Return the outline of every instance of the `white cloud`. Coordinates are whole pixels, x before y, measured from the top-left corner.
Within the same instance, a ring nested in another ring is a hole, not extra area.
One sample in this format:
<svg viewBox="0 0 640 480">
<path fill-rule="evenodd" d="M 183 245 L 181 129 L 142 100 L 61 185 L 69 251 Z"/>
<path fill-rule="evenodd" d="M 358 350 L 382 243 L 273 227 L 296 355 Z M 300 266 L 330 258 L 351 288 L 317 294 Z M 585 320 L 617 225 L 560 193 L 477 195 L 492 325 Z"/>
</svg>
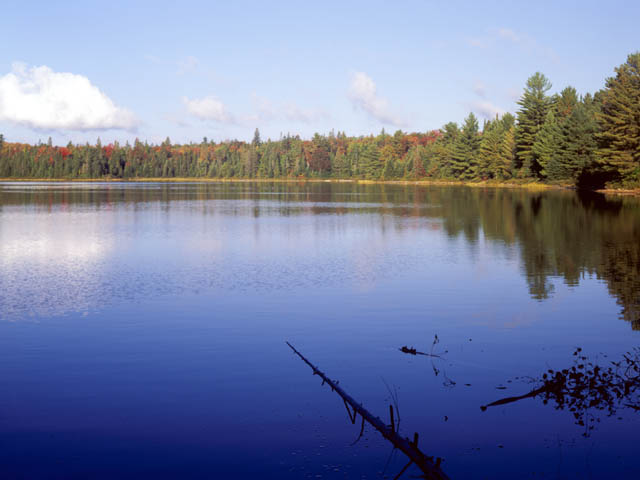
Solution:
<svg viewBox="0 0 640 480">
<path fill-rule="evenodd" d="M 222 123 L 235 123 L 233 116 L 229 113 L 224 105 L 220 100 L 213 96 L 208 96 L 198 99 L 190 99 L 187 97 L 183 97 L 182 100 L 187 109 L 190 114 L 202 120 L 211 120 Z"/>
<path fill-rule="evenodd" d="M 503 115 L 505 112 L 505 110 L 495 105 L 488 101 L 476 101 L 470 103 L 470 109 L 483 118 L 492 119 L 496 117 L 496 115 Z"/>
<path fill-rule="evenodd" d="M 134 130 L 138 123 L 134 114 L 126 109 L 116 106 L 112 100 L 89 81 L 87 77 L 70 73 L 55 72 L 46 66 L 31 67 L 15 62 L 12 66 L 12 72 L 0 77 L 0 121 L 4 121 L 38 130 L 92 130 L 117 129 Z"/>
<path fill-rule="evenodd" d="M 349 97 L 355 108 L 364 110 L 373 118 L 383 123 L 398 126 L 405 126 L 406 122 L 390 110 L 389 104 L 387 99 L 378 95 L 375 83 L 365 72 L 356 72 L 352 77 L 349 90 Z"/>
</svg>

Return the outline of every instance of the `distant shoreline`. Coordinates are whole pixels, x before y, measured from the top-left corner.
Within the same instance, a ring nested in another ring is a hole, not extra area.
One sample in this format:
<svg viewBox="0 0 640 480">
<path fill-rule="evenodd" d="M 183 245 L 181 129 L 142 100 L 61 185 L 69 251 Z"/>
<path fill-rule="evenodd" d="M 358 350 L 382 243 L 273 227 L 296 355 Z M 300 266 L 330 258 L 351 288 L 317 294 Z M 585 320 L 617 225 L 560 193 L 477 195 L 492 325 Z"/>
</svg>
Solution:
<svg viewBox="0 0 640 480">
<path fill-rule="evenodd" d="M 85 179 L 74 178 L 70 179 L 62 178 L 0 178 L 0 182 L 47 183 L 61 183 L 65 182 L 76 183 L 341 183 L 364 184 L 412 185 L 431 186 L 464 186 L 472 188 L 518 188 L 530 190 L 576 190 L 572 184 L 549 184 L 524 180 L 520 182 L 516 181 L 493 181 L 425 180 L 377 180 L 355 179 L 315 178 L 230 178 L 186 177 L 159 178 L 147 177 L 145 178 L 103 178 L 99 179 L 95 178 Z M 590 191 L 607 194 L 640 196 L 640 189 L 618 189 L 604 188 Z"/>
</svg>

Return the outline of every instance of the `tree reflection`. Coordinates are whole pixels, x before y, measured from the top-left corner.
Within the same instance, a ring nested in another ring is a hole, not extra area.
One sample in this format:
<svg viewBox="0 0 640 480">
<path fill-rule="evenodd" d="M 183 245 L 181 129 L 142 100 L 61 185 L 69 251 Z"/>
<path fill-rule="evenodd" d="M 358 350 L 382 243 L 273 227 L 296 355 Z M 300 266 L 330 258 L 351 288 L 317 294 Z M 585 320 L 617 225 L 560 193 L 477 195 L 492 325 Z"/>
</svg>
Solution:
<svg viewBox="0 0 640 480">
<path fill-rule="evenodd" d="M 506 251 L 519 256 L 531 297 L 543 301 L 554 294 L 554 279 L 562 279 L 567 285 L 576 286 L 587 275 L 605 281 L 609 291 L 621 307 L 620 316 L 631 323 L 633 329 L 640 329 L 640 201 L 633 197 L 607 197 L 599 193 L 556 190 L 548 191 L 496 188 L 342 183 L 228 182 L 183 185 L 178 183 L 148 184 L 57 184 L 30 188 L 21 184 L 0 184 L 0 208 L 30 204 L 45 210 L 67 207 L 74 204 L 91 204 L 97 208 L 106 208 L 115 203 L 127 203 L 138 209 L 150 202 L 164 202 L 168 207 L 174 202 L 190 202 L 206 215 L 215 210 L 209 200 L 251 200 L 251 214 L 257 217 L 267 213 L 288 216 L 315 214 L 352 215 L 369 215 L 382 214 L 381 229 L 424 228 L 424 223 L 407 224 L 406 217 L 436 219 L 433 228 L 440 229 L 451 239 L 463 238 L 474 255 L 481 237 Z M 226 215 L 247 215 L 248 202 L 229 202 L 224 205 Z"/>
<path fill-rule="evenodd" d="M 608 416 L 613 416 L 621 409 L 640 410 L 640 348 L 636 348 L 630 352 L 625 353 L 620 361 L 602 365 L 592 362 L 583 353 L 579 347 L 574 353 L 574 364 L 569 368 L 558 370 L 549 369 L 538 378 L 532 380 L 540 386 L 523 395 L 503 398 L 481 407 L 484 412 L 490 407 L 508 404 L 529 398 L 541 398 L 544 404 L 551 404 L 558 410 L 567 410 L 572 413 L 576 424 L 584 427 L 584 436 L 588 436 L 600 419 L 594 414 L 600 412 Z"/>
</svg>

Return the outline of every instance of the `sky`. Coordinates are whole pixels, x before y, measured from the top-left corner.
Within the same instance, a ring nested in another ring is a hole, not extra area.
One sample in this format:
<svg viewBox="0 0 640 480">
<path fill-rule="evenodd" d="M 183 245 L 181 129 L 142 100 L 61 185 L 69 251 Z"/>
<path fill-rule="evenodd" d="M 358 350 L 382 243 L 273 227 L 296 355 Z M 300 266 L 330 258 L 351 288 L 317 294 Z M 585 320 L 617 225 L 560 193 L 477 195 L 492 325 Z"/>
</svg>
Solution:
<svg viewBox="0 0 640 480">
<path fill-rule="evenodd" d="M 258 127 L 263 139 L 289 134 L 308 137 L 333 130 L 356 136 L 396 131 L 421 132 L 437 129 L 449 121 L 461 122 L 472 111 L 482 120 L 508 111 L 514 113 L 527 78 L 538 70 L 552 81 L 554 93 L 571 84 L 581 93 L 596 92 L 632 52 L 640 50 L 640 1 L 545 1 L 529 2 L 469 1 L 263 2 L 235 1 L 23 1 L 4 0 L 0 15 L 0 131 L 6 140 L 33 143 L 51 138 L 55 144 L 125 141 L 139 140 L 157 143 L 169 137 L 173 143 L 200 142 L 204 137 L 217 142 L 230 139 L 250 140 Z"/>
</svg>

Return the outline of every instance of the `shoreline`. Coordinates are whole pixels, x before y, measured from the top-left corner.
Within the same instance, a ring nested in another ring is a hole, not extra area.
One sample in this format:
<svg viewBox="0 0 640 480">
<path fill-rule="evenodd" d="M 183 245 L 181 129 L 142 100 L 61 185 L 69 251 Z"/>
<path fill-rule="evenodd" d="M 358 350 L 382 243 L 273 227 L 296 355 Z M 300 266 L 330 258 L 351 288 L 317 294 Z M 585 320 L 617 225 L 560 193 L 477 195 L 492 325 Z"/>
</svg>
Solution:
<svg viewBox="0 0 640 480">
<path fill-rule="evenodd" d="M 318 178 L 217 178 L 185 177 L 160 178 L 152 177 L 144 178 L 103 178 L 99 179 L 95 178 L 85 179 L 75 178 L 71 179 L 63 178 L 0 178 L 0 182 L 41 183 L 340 183 L 363 184 L 434 186 L 463 186 L 473 188 L 503 188 L 537 190 L 577 190 L 573 184 L 549 184 L 533 181 L 482 181 L 472 182 L 453 180 L 378 180 L 356 179 Z M 603 188 L 590 191 L 607 195 L 621 195 L 640 196 L 640 188 L 634 189 L 622 189 Z"/>
</svg>

